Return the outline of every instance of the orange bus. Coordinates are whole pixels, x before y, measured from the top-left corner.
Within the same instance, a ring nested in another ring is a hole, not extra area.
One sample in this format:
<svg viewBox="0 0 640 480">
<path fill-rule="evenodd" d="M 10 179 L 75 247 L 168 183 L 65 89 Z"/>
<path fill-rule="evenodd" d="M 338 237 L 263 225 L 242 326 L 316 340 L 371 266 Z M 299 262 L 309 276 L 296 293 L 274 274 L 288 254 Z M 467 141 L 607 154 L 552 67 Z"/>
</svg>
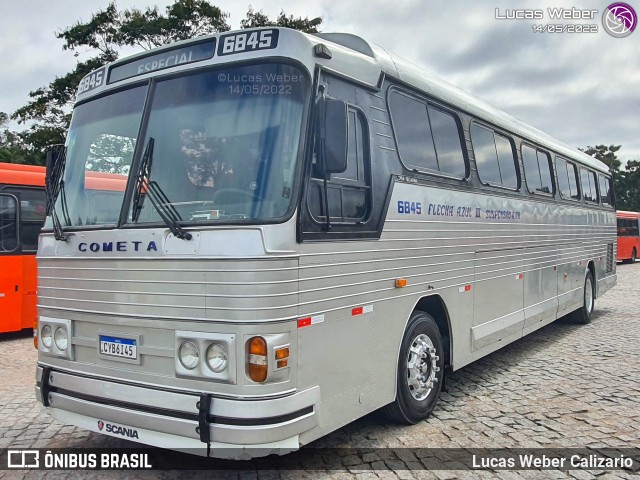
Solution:
<svg viewBox="0 0 640 480">
<path fill-rule="evenodd" d="M 46 216 L 45 183 L 45 168 L 36 166 L 0 163 L 0 333 L 17 331 L 34 327 L 37 316 L 36 310 L 37 288 L 36 254 L 38 243 L 38 236 Z"/>
<path fill-rule="evenodd" d="M 639 213 L 627 211 L 616 211 L 617 223 L 617 260 L 627 263 L 634 263 L 640 252 Z"/>
</svg>

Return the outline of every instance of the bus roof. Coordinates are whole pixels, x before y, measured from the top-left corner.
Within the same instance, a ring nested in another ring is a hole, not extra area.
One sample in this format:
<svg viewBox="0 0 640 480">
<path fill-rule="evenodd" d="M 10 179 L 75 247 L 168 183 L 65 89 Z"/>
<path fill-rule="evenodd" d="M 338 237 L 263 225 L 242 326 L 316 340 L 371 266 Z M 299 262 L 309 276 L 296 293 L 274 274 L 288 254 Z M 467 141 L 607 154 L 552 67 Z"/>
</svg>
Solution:
<svg viewBox="0 0 640 480">
<path fill-rule="evenodd" d="M 31 165 L 27 165 L 6 163 L 0 163 L 0 184 L 36 186 L 40 187 L 44 187 L 45 183 L 45 167 Z"/>
<path fill-rule="evenodd" d="M 639 218 L 639 214 L 638 212 L 628 211 L 616 211 L 616 217 L 618 218 L 631 219 L 637 219 Z"/>
</svg>

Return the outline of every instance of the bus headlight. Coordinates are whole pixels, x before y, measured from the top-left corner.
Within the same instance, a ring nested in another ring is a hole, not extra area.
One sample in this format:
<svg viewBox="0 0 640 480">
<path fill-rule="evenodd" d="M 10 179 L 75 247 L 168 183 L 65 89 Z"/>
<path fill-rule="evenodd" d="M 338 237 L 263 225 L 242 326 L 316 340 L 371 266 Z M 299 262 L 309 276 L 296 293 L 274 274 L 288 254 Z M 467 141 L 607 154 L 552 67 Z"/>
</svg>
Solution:
<svg viewBox="0 0 640 480">
<path fill-rule="evenodd" d="M 216 343 L 212 343 L 208 348 L 206 354 L 206 361 L 208 366 L 213 372 L 218 373 L 224 371 L 227 366 L 228 362 L 228 355 L 226 350 L 223 345 Z"/>
<path fill-rule="evenodd" d="M 54 336 L 54 341 L 57 348 L 61 351 L 65 351 L 68 346 L 68 335 L 66 330 L 62 327 L 58 327 L 55 331 Z"/>
<path fill-rule="evenodd" d="M 52 335 L 52 329 L 50 325 L 46 325 L 42 327 L 40 335 L 40 340 L 42 344 L 46 349 L 50 349 L 52 346 L 52 340 L 53 342 Z"/>
<path fill-rule="evenodd" d="M 188 370 L 192 370 L 196 368 L 200 360 L 199 353 L 197 346 L 192 341 L 186 341 L 181 344 L 179 348 L 178 355 L 179 360 L 183 367 Z"/>
</svg>

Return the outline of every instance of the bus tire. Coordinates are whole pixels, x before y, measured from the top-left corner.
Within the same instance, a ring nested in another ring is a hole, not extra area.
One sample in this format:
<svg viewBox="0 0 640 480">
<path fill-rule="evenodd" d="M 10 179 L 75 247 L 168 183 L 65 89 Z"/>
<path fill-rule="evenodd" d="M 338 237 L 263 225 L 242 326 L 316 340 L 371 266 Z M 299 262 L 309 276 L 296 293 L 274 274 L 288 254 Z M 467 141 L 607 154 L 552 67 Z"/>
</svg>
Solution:
<svg viewBox="0 0 640 480">
<path fill-rule="evenodd" d="M 585 279 L 583 290 L 583 304 L 581 308 L 573 312 L 572 317 L 575 323 L 583 324 L 587 324 L 591 321 L 595 304 L 595 294 L 593 276 L 590 270 L 588 270 Z"/>
<path fill-rule="evenodd" d="M 635 263 L 637 258 L 637 254 L 635 246 L 632 251 L 632 255 L 630 261 L 630 263 Z"/>
<path fill-rule="evenodd" d="M 414 311 L 409 321 L 402 341 L 397 370 L 397 391 L 395 401 L 385 407 L 384 412 L 387 417 L 395 422 L 403 424 L 415 424 L 427 418 L 433 410 L 439 397 L 443 382 L 444 372 L 444 351 L 440 332 L 434 319 L 428 314 L 422 311 Z"/>
</svg>

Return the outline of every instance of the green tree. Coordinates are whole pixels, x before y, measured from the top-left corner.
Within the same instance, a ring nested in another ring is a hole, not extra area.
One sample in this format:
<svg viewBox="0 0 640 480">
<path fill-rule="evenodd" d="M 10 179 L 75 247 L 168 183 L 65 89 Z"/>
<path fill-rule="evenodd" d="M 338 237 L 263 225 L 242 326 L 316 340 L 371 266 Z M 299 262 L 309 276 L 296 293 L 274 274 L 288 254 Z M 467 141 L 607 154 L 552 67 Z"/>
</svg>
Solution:
<svg viewBox="0 0 640 480">
<path fill-rule="evenodd" d="M 609 168 L 612 175 L 616 197 L 616 208 L 620 210 L 625 210 L 640 211 L 640 162 L 633 160 L 628 160 L 624 168 L 622 168 L 622 161 L 616 156 L 621 147 L 620 145 L 597 145 L 594 147 L 589 146 L 583 151 L 587 154 L 605 163 Z"/>
<path fill-rule="evenodd" d="M 284 27 L 294 29 L 308 33 L 318 33 L 318 28 L 323 21 L 322 17 L 317 17 L 310 19 L 306 16 L 304 19 L 300 17 L 296 18 L 291 15 L 288 17 L 284 11 L 281 12 L 275 21 L 271 20 L 261 11 L 258 12 L 254 11 L 252 6 L 249 7 L 246 18 L 241 21 L 241 28 L 252 28 L 274 26 Z"/>
<path fill-rule="evenodd" d="M 64 41 L 62 48 L 73 52 L 76 57 L 88 54 L 90 58 L 78 62 L 74 70 L 54 79 L 49 85 L 30 92 L 30 101 L 12 114 L 11 118 L 22 124 L 33 122 L 31 128 L 17 134 L 24 148 L 33 156 L 29 161 L 44 162 L 44 148 L 51 143 L 63 143 L 70 120 L 70 112 L 80 80 L 90 72 L 118 58 L 119 48 L 126 46 L 136 46 L 146 50 L 168 43 L 229 30 L 229 14 L 205 0 L 177 0 L 162 12 L 156 8 L 118 10 L 116 3 L 112 2 L 104 9 L 98 11 L 86 22 L 78 22 L 56 34 L 57 38 Z M 256 12 L 250 7 L 246 17 L 240 24 L 244 28 L 275 25 L 298 29 L 307 32 L 316 32 L 323 18 L 304 19 L 286 15 L 283 10 L 274 22 L 261 12 Z"/>
</svg>

